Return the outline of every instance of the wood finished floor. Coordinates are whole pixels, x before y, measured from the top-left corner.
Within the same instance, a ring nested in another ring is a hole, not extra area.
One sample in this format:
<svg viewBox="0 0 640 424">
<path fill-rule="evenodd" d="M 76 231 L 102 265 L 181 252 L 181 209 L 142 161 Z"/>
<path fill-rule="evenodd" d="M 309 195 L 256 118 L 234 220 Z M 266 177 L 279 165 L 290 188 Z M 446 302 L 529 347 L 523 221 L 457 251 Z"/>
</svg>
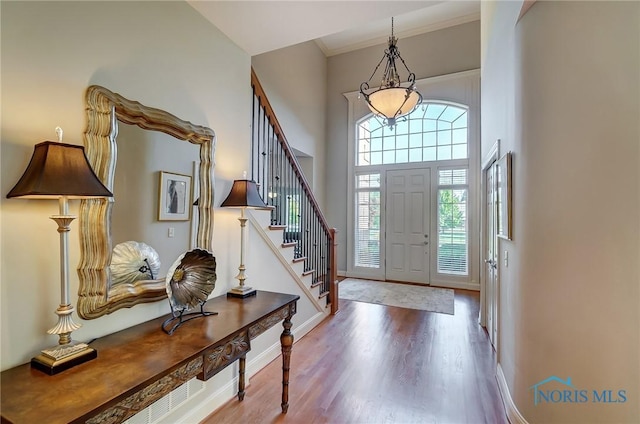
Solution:
<svg viewBox="0 0 640 424">
<path fill-rule="evenodd" d="M 455 290 L 455 316 L 344 300 L 340 300 L 340 313 L 329 318 L 293 345 L 288 414 L 281 414 L 281 357 L 276 359 L 252 378 L 243 402 L 233 399 L 204 420 L 201 424 L 238 423 L 433 423 L 508 424 L 495 377 L 495 355 L 485 332 L 478 324 L 479 293 L 470 291 Z"/>
</svg>

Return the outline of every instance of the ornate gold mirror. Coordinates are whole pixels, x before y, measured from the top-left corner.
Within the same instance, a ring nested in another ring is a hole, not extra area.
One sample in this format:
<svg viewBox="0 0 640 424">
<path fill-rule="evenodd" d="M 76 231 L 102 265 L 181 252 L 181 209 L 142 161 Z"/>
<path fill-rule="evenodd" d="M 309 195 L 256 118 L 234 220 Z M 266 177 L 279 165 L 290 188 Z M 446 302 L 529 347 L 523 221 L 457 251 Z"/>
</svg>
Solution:
<svg viewBox="0 0 640 424">
<path fill-rule="evenodd" d="M 145 106 L 138 102 L 129 100 L 100 86 L 92 85 L 86 91 L 87 128 L 84 135 L 84 144 L 87 157 L 96 174 L 109 190 L 113 190 L 116 170 L 118 122 L 135 125 L 145 130 L 158 131 L 199 146 L 198 168 L 196 174 L 199 193 L 197 204 L 197 218 L 196 246 L 211 251 L 213 220 L 213 158 L 215 146 L 215 134 L 210 128 L 192 124 L 162 110 Z M 79 216 L 80 234 L 79 294 L 77 310 L 83 319 L 94 319 L 123 308 L 142 303 L 159 301 L 167 298 L 164 279 L 140 280 L 130 283 L 113 284 L 110 267 L 113 249 L 112 234 L 112 209 L 117 198 L 81 200 Z"/>
</svg>

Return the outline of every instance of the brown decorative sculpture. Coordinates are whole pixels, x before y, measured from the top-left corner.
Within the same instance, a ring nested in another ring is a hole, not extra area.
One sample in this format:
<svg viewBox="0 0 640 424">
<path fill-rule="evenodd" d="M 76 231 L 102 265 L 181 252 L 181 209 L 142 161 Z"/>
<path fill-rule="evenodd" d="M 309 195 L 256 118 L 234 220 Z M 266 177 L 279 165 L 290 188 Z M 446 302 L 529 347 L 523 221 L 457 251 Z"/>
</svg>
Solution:
<svg viewBox="0 0 640 424">
<path fill-rule="evenodd" d="M 210 252 L 200 249 L 195 249 L 181 255 L 170 268 L 166 278 L 166 291 L 171 307 L 172 317 L 166 320 L 162 325 L 163 330 L 170 335 L 181 325 L 185 322 L 195 318 L 213 315 L 218 313 L 204 311 L 204 305 L 215 286 L 216 278 L 216 259 Z M 190 313 L 184 313 L 196 307 L 200 307 L 200 312 Z"/>
</svg>

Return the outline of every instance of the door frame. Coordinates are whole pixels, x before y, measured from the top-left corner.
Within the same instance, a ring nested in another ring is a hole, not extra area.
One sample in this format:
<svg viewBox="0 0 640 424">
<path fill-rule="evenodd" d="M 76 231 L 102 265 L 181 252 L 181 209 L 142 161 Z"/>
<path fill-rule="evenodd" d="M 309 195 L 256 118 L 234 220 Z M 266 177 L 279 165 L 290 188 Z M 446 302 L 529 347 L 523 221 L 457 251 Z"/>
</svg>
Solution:
<svg viewBox="0 0 640 424">
<path fill-rule="evenodd" d="M 483 159 L 481 168 L 480 189 L 480 224 L 480 264 L 480 295 L 479 324 L 486 329 L 487 321 L 487 316 L 490 304 L 487 298 L 487 271 L 484 262 L 484 257 L 487 247 L 487 242 L 486 207 L 487 202 L 486 175 L 493 164 L 499 159 L 500 149 L 500 139 L 497 139 Z M 496 304 L 497 316 L 500 317 L 500 289 L 500 274 L 496 269 Z M 495 343 L 498 347 L 500 328 L 498 324 L 496 331 L 496 338 Z M 500 259 L 500 251 L 496 245 L 497 252 L 498 264 Z"/>
</svg>

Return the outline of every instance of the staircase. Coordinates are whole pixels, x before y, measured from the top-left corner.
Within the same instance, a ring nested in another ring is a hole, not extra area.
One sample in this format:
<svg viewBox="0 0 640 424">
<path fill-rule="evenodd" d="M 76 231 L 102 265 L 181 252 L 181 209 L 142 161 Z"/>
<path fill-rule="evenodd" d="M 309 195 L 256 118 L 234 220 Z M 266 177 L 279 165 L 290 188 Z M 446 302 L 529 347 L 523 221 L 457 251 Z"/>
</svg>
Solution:
<svg viewBox="0 0 640 424">
<path fill-rule="evenodd" d="M 251 166 L 251 178 L 256 182 L 262 198 L 268 206 L 268 213 L 257 211 L 251 214 L 251 222 L 257 229 L 262 231 L 262 235 L 272 242 L 274 253 L 288 263 L 294 277 L 310 296 L 315 297 L 315 303 L 324 302 L 324 306 L 331 309 L 332 314 L 338 313 L 337 276 L 335 230 L 329 226 L 279 124 L 255 73 L 252 68 L 251 79 L 253 95 Z M 267 215 L 266 221 L 261 216 Z"/>
<path fill-rule="evenodd" d="M 317 312 L 320 312 L 326 315 L 330 310 L 330 305 L 325 300 L 328 296 L 321 292 L 319 285 L 313 285 L 312 274 L 305 272 L 304 266 L 304 261 L 295 257 L 295 246 L 283 243 L 283 236 L 284 229 L 280 228 L 273 228 L 271 225 L 271 208 L 267 209 L 254 209 L 245 211 L 248 219 L 248 225 L 252 226 L 252 232 L 259 235 L 266 246 L 273 254 L 284 270 L 288 273 L 290 277 L 298 286 L 315 307 Z"/>
</svg>

